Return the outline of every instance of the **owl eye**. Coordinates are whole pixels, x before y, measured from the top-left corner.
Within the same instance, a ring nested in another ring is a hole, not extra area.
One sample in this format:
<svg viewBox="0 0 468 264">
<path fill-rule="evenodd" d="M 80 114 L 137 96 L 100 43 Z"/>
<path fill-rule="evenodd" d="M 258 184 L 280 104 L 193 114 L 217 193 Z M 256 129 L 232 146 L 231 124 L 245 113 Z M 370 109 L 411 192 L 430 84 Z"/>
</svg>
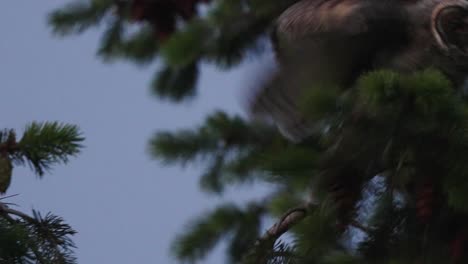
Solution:
<svg viewBox="0 0 468 264">
<path fill-rule="evenodd" d="M 440 46 L 444 49 L 457 49 L 462 52 L 466 53 L 468 49 L 468 10 L 464 6 L 456 5 L 451 5 L 440 8 L 435 16 L 434 20 L 435 24 L 435 30 L 436 38 Z"/>
</svg>

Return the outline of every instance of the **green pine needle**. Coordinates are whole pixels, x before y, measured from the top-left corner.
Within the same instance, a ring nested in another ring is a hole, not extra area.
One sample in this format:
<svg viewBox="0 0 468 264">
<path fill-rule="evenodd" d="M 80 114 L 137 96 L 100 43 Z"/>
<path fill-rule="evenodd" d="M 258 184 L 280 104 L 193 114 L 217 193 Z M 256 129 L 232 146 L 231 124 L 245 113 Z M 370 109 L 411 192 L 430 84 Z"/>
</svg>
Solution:
<svg viewBox="0 0 468 264">
<path fill-rule="evenodd" d="M 86 1 L 76 1 L 67 5 L 61 9 L 56 10 L 49 14 L 48 22 L 53 29 L 54 33 L 61 35 L 77 34 L 81 33 L 89 28 L 98 24 L 104 17 L 107 12 L 114 6 L 115 2 L 114 0 L 88 0 Z"/>
<path fill-rule="evenodd" d="M 53 164 L 60 163 L 67 163 L 70 156 L 76 156 L 80 151 L 82 147 L 81 143 L 84 139 L 81 135 L 77 126 L 73 125 L 63 124 L 56 122 L 52 122 L 38 123 L 34 122 L 26 127 L 24 134 L 20 141 L 18 142 L 19 152 L 16 157 L 31 164 L 35 171 L 39 176 L 43 176 L 44 172 L 50 169 Z"/>
<path fill-rule="evenodd" d="M 194 63 L 180 67 L 164 66 L 161 70 L 157 72 L 153 80 L 152 85 L 152 89 L 157 96 L 164 99 L 168 99 L 175 102 L 179 102 L 184 99 L 191 98 L 195 95 L 195 86 L 198 79 L 199 74 L 198 65 Z"/>
</svg>

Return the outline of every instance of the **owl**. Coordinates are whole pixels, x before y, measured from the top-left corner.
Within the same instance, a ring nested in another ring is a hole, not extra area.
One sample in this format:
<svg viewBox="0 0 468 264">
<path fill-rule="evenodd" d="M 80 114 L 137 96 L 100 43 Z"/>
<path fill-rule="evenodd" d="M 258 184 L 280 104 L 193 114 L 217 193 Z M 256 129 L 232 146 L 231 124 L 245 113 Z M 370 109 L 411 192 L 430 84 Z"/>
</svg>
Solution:
<svg viewBox="0 0 468 264">
<path fill-rule="evenodd" d="M 265 87 L 254 96 L 251 105 L 252 113 L 256 116 L 267 117 L 273 120 L 280 130 L 282 134 L 294 142 L 299 142 L 308 137 L 315 125 L 301 114 L 299 104 L 308 86 L 303 84 L 319 83 L 332 84 L 341 87 L 350 87 L 361 74 L 372 70 L 387 69 L 403 73 L 409 73 L 430 67 L 438 69 L 448 77 L 456 87 L 463 87 L 468 69 L 468 0 L 300 0 L 284 11 L 276 21 L 272 38 L 273 46 L 279 66 L 278 71 Z"/>
</svg>

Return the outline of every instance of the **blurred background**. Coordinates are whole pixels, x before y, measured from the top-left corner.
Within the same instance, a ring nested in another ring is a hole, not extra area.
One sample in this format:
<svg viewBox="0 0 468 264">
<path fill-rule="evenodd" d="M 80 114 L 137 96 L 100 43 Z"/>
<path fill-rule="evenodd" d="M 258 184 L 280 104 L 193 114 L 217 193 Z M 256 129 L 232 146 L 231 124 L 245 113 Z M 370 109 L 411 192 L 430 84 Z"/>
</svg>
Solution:
<svg viewBox="0 0 468 264">
<path fill-rule="evenodd" d="M 2 92 L 0 99 L 0 122 L 3 128 L 15 128 L 20 132 L 30 121 L 58 121 L 78 125 L 86 137 L 83 152 L 66 165 L 54 167 L 51 173 L 40 181 L 28 167 L 15 167 L 13 180 L 7 195 L 20 194 L 8 200 L 19 205 L 18 209 L 26 212 L 35 209 L 44 213 L 50 211 L 63 217 L 78 233 L 74 239 L 77 246 L 76 254 L 80 263 L 176 263 L 169 255 L 168 248 L 175 234 L 180 232 L 189 219 L 200 215 L 220 202 L 220 197 L 203 194 L 198 190 L 198 177 L 202 169 L 193 165 L 183 168 L 163 166 L 148 154 L 148 140 L 157 131 L 192 127 L 201 123 L 207 114 L 216 109 L 221 109 L 231 113 L 243 114 L 241 99 L 249 81 L 257 75 L 256 69 L 262 65 L 271 65 L 272 59 L 268 54 L 257 60 L 252 60 L 231 71 L 223 72 L 206 65 L 202 67 L 198 95 L 195 99 L 180 105 L 175 105 L 162 101 L 151 95 L 148 86 L 155 64 L 144 69 L 124 62 L 105 64 L 94 55 L 100 35 L 100 29 L 91 30 L 80 36 L 65 38 L 54 37 L 47 25 L 46 17 L 49 12 L 63 5 L 64 1 L 54 0 L 38 1 L 5 1 L 0 10 L 0 85 Z M 227 190 L 224 200 L 243 201 L 261 194 L 263 190 L 261 186 Z M 219 247 L 205 263 L 223 263 L 223 255 Z"/>
</svg>

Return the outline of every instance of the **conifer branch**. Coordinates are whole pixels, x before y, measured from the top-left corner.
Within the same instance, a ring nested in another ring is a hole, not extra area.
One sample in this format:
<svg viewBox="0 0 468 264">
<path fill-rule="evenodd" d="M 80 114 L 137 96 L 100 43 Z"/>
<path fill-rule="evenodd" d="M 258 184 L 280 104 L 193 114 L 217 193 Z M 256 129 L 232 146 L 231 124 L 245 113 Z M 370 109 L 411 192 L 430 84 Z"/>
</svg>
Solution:
<svg viewBox="0 0 468 264">
<path fill-rule="evenodd" d="M 26 240 L 22 242 L 27 249 L 35 257 L 31 257 L 41 264 L 52 263 L 76 263 L 76 259 L 73 255 L 72 250 L 75 246 L 70 237 L 76 233 L 68 224 L 64 223 L 62 218 L 55 216 L 49 213 L 44 218 L 37 212 L 33 210 L 33 215 L 31 216 L 20 211 L 10 208 L 6 203 L 0 202 L 0 217 L 3 217 L 12 227 L 24 230 L 27 234 Z"/>
<path fill-rule="evenodd" d="M 298 207 L 292 208 L 285 212 L 278 222 L 277 222 L 267 230 L 263 236 L 257 240 L 256 246 L 260 246 L 266 249 L 270 249 L 276 243 L 277 239 L 287 232 L 292 228 L 299 223 L 310 214 L 311 210 L 318 206 L 315 204 L 307 203 Z M 371 232 L 371 229 L 361 224 L 356 221 L 351 221 L 350 225 L 361 230 L 362 231 L 367 233 Z"/>
<path fill-rule="evenodd" d="M 21 218 L 31 224 L 36 224 L 37 222 L 34 218 L 20 211 L 13 209 L 9 207 L 4 203 L 0 202 L 0 214 L 7 218 L 10 218 L 11 220 L 11 216 L 9 215 L 14 215 Z"/>
</svg>

